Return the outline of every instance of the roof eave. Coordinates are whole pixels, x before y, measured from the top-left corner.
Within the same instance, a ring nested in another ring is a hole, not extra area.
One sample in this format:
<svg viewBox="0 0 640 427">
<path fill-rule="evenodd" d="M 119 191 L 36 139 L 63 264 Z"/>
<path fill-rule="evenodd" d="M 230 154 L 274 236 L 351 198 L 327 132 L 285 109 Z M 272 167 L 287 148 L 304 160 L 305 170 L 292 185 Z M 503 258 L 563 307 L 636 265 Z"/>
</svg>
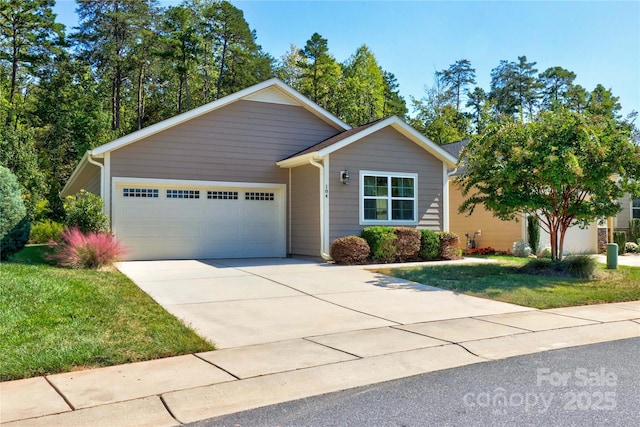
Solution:
<svg viewBox="0 0 640 427">
<path fill-rule="evenodd" d="M 65 194 L 67 194 L 68 190 L 75 182 L 77 178 L 87 165 L 89 164 L 87 159 L 90 154 L 87 150 L 76 167 L 73 171 L 62 190 L 58 193 L 60 197 L 65 197 Z"/>
<path fill-rule="evenodd" d="M 281 168 L 292 168 L 308 164 L 312 161 L 320 160 L 324 157 L 319 155 L 317 151 L 302 155 L 293 157 L 276 162 L 276 165 Z"/>
</svg>

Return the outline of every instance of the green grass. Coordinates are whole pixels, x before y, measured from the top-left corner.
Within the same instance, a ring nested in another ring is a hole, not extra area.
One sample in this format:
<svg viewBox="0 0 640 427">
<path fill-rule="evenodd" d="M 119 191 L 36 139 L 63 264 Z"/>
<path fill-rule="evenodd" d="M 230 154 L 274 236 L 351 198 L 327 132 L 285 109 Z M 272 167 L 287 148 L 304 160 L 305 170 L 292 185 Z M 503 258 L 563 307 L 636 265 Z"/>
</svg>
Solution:
<svg viewBox="0 0 640 427">
<path fill-rule="evenodd" d="M 42 257 L 44 247 L 30 246 L 0 266 L 0 381 L 16 379 L 86 368 L 112 365 L 211 350 L 215 347 L 204 340 L 157 304 L 121 273 L 113 271 L 71 270 L 46 265 Z"/>
<path fill-rule="evenodd" d="M 490 264 L 431 266 L 389 269 L 377 269 L 380 273 L 474 296 L 541 309 L 593 304 L 640 300 L 640 268 L 620 266 L 616 271 L 605 270 L 603 265 L 599 265 L 598 279 L 580 279 L 527 274 L 523 274 L 517 271 L 527 262 L 523 259 L 503 257 L 491 257 L 499 261 Z"/>
</svg>

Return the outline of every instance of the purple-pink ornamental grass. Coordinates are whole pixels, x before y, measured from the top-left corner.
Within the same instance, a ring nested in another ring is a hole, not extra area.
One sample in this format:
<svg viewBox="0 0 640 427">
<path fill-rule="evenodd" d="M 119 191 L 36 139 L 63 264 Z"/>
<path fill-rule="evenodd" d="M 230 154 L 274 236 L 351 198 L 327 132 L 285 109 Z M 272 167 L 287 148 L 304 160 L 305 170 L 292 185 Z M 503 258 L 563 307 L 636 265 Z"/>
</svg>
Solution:
<svg viewBox="0 0 640 427">
<path fill-rule="evenodd" d="M 96 269 L 111 264 L 121 258 L 125 253 L 125 249 L 110 233 L 98 232 L 92 232 L 84 233 L 76 228 L 72 228 L 63 232 L 59 241 L 51 244 L 52 253 L 49 257 L 61 266 L 76 269 Z"/>
</svg>

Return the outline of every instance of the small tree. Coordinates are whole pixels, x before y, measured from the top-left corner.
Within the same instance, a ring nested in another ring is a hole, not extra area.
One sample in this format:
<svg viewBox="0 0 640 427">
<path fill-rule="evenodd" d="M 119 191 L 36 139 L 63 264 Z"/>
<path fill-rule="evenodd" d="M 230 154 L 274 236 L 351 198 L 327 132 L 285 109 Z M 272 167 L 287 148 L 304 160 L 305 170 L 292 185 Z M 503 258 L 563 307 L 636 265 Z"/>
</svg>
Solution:
<svg viewBox="0 0 640 427">
<path fill-rule="evenodd" d="M 68 196 L 65 200 L 64 206 L 65 212 L 65 225 L 69 228 L 77 228 L 82 232 L 105 232 L 109 231 L 109 219 L 103 212 L 103 200 L 98 196 L 90 193 L 83 189 L 75 196 Z"/>
<path fill-rule="evenodd" d="M 585 226 L 599 218 L 614 216 L 622 209 L 617 201 L 626 191 L 638 195 L 637 179 L 640 168 L 640 149 L 631 143 L 631 126 L 603 116 L 589 117 L 560 108 L 555 111 L 544 111 L 532 122 L 526 123 L 510 120 L 488 126 L 485 131 L 473 138 L 462 154 L 465 173 L 458 178 L 464 194 L 469 196 L 460 207 L 459 211 L 472 213 L 476 205 L 481 205 L 502 220 L 515 220 L 519 215 L 526 214 L 539 218 L 541 227 L 550 235 L 552 259 L 561 260 L 566 229 L 573 225 Z"/>
</svg>

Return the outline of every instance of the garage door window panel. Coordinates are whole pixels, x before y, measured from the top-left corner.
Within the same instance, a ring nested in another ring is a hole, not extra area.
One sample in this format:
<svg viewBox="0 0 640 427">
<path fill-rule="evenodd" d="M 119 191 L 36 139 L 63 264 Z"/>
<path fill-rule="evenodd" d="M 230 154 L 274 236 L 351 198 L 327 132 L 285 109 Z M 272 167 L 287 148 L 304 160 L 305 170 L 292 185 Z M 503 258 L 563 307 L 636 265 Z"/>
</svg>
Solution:
<svg viewBox="0 0 640 427">
<path fill-rule="evenodd" d="M 159 198 L 159 189 L 141 188 L 123 188 L 123 194 L 122 192 L 123 197 L 132 198 Z"/>
<path fill-rule="evenodd" d="M 200 199 L 200 190 L 174 189 L 166 189 L 166 195 L 167 199 Z"/>
</svg>

